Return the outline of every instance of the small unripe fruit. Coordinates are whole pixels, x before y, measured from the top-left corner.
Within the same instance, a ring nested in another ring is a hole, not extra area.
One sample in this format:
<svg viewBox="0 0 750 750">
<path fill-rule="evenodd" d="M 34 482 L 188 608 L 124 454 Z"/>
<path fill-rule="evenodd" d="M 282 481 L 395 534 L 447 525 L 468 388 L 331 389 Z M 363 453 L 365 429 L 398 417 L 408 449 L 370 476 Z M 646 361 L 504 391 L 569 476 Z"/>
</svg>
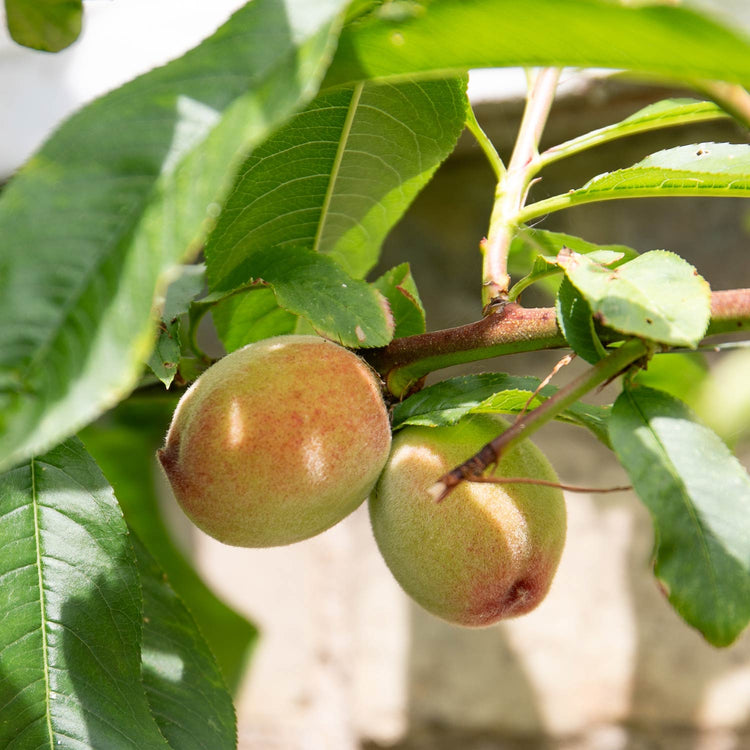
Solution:
<svg viewBox="0 0 750 750">
<path fill-rule="evenodd" d="M 503 431 L 508 423 L 492 415 L 473 415 L 450 427 L 406 427 L 395 436 L 389 460 L 370 501 L 370 514 L 375 538 L 388 567 L 405 591 L 428 611 L 456 625 L 486 626 L 504 618 L 522 615 L 537 606 L 547 593 L 564 547 L 566 516 L 563 494 L 557 487 L 522 484 L 461 483 L 440 503 L 428 492 L 441 476 L 455 468 Z M 492 475 L 506 477 L 526 477 L 558 482 L 554 470 L 537 447 L 525 439 L 505 454 Z"/>
<path fill-rule="evenodd" d="M 224 357 L 201 375 L 180 400 L 159 458 L 181 507 L 199 528 L 228 545 L 255 547 L 284 545 L 314 536 L 337 523 L 362 503 L 372 489 L 387 459 L 391 438 L 389 421 L 376 376 L 354 353 L 317 336 L 281 336 L 254 343 Z"/>
</svg>

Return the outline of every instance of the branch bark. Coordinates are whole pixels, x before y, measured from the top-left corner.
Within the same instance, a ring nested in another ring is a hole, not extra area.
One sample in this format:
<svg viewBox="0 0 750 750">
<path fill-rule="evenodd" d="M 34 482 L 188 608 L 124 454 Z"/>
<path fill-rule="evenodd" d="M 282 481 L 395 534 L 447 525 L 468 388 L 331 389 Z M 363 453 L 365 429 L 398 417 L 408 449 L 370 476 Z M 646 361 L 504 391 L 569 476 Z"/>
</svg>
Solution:
<svg viewBox="0 0 750 750">
<path fill-rule="evenodd" d="M 513 353 L 565 347 L 566 342 L 557 325 L 554 308 L 525 308 L 515 303 L 507 303 L 483 319 L 463 326 L 397 339 L 384 348 L 361 351 L 362 356 L 384 377 L 388 392 L 401 399 L 417 386 L 421 379 L 430 372 L 450 366 Z M 750 288 L 713 292 L 711 300 L 711 319 L 706 336 L 750 330 Z M 608 342 L 622 340 L 626 336 L 606 335 L 603 331 L 603 341 Z"/>
</svg>

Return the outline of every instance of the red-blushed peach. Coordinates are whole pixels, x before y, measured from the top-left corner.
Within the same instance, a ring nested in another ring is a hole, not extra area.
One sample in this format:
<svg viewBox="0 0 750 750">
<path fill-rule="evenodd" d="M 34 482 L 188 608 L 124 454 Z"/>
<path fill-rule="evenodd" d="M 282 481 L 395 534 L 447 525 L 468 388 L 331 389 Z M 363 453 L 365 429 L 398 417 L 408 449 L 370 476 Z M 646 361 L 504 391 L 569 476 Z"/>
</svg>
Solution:
<svg viewBox="0 0 750 750">
<path fill-rule="evenodd" d="M 198 527 L 224 543 L 237 546 L 260 547 L 283 545 L 306 539 L 331 527 L 360 505 L 372 489 L 388 457 L 391 439 L 388 415 L 376 376 L 360 358 L 342 347 L 315 336 L 288 335 L 266 339 L 229 354 L 204 372 L 180 399 L 159 458 L 181 507 Z"/>
<path fill-rule="evenodd" d="M 538 605 L 548 591 L 561 556 L 566 532 L 566 513 L 562 491 L 555 487 L 521 484 L 462 483 L 439 503 L 428 491 L 440 477 L 463 462 L 504 430 L 508 423 L 493 415 L 470 415 L 451 427 L 406 427 L 395 435 L 390 457 L 370 501 L 370 515 L 375 538 L 388 567 L 403 589 L 426 610 L 454 624 L 477 627 L 490 625 L 502 619 L 524 614 Z M 558 482 L 553 468 L 536 446 L 526 439 L 505 454 L 492 474 L 504 477 L 527 477 Z"/>
</svg>

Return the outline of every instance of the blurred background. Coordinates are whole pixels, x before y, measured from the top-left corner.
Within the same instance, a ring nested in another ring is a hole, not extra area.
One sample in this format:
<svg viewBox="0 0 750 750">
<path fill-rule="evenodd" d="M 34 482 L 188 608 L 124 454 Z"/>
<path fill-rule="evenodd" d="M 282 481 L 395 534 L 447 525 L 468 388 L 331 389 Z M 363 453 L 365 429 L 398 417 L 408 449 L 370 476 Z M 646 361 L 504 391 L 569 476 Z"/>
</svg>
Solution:
<svg viewBox="0 0 750 750">
<path fill-rule="evenodd" d="M 569 526 L 567 546 L 549 597 L 533 614 L 484 630 L 464 630 L 443 623 L 410 603 L 390 576 L 375 547 L 365 507 L 316 539 L 279 549 L 245 550 L 223 546 L 192 528 L 174 506 L 156 466 L 142 466 L 160 486 L 169 525 L 209 586 L 260 629 L 260 639 L 237 691 L 241 750 L 428 750 L 743 750 L 750 747 L 750 636 L 746 633 L 731 649 L 715 650 L 679 619 L 658 590 L 651 574 L 652 533 L 648 513 L 632 494 L 568 496 Z M 3 36 L 0 42 L 0 178 L 8 178 L 60 119 L 90 99 L 194 45 L 223 22 L 240 1 L 100 0 L 86 3 L 84 34 L 71 48 L 54 56 L 22 49 Z M 430 330 L 458 325 L 480 318 L 481 261 L 477 246 L 487 228 L 494 184 L 480 149 L 466 136 L 388 240 L 380 267 L 372 275 L 408 259 L 425 304 Z M 715 289 L 750 286 L 749 212 L 744 201 L 725 199 L 655 199 L 604 203 L 570 209 L 540 223 L 543 228 L 576 234 L 596 243 L 624 243 L 641 250 L 671 249 L 693 263 Z M 652 374 L 680 391 L 750 465 L 750 350 L 674 360 Z M 677 92 L 649 84 L 566 71 L 543 143 L 549 145 L 623 118 L 647 104 Z M 747 135 L 727 121 L 652 133 L 598 148 L 549 169 L 533 192 L 539 198 L 577 187 L 596 174 L 631 164 L 660 148 L 710 140 L 747 142 Z M 584 431 L 554 423 L 535 437 L 566 482 L 605 486 L 624 484 L 624 475 L 612 455 Z M 484 71 L 472 76 L 470 89 L 479 120 L 505 159 L 509 156 L 521 112 L 525 80 L 521 71 Z M 562 355 L 552 352 L 486 361 L 460 372 L 489 370 L 546 375 Z M 577 373 L 575 362 L 556 377 L 559 384 Z M 548 299 L 528 293 L 525 305 L 550 304 Z M 712 385 L 702 383 L 704 362 L 713 369 Z"/>
</svg>

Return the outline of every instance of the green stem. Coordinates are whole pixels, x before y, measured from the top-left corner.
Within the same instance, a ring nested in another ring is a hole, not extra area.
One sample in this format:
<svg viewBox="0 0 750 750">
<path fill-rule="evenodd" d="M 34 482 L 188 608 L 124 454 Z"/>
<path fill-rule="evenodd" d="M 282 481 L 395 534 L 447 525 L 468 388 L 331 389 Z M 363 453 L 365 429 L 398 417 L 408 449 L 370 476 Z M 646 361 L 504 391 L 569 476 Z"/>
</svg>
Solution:
<svg viewBox="0 0 750 750">
<path fill-rule="evenodd" d="M 539 72 L 527 96 L 526 104 L 513 152 L 507 170 L 498 181 L 495 193 L 495 201 L 491 215 L 487 241 L 484 246 L 483 277 L 483 291 L 482 298 L 485 309 L 492 301 L 503 298 L 509 289 L 510 279 L 507 270 L 507 259 L 513 235 L 518 224 L 517 215 L 525 201 L 531 178 L 530 166 L 538 155 L 538 144 L 551 107 L 560 73 L 557 68 L 545 68 Z"/>
<path fill-rule="evenodd" d="M 647 355 L 649 351 L 649 344 L 639 339 L 630 339 L 602 360 L 565 386 L 536 408 L 520 417 L 508 429 L 482 448 L 479 452 L 441 478 L 431 492 L 441 501 L 459 484 L 469 478 L 480 475 L 490 466 L 497 463 L 502 454 L 515 444 L 529 436 L 587 393 L 612 379 L 628 368 L 631 364 Z"/>
<path fill-rule="evenodd" d="M 495 174 L 496 179 L 499 181 L 506 172 L 506 168 L 495 147 L 477 121 L 475 113 L 471 107 L 469 106 L 465 124 L 483 151 Z"/>
</svg>

